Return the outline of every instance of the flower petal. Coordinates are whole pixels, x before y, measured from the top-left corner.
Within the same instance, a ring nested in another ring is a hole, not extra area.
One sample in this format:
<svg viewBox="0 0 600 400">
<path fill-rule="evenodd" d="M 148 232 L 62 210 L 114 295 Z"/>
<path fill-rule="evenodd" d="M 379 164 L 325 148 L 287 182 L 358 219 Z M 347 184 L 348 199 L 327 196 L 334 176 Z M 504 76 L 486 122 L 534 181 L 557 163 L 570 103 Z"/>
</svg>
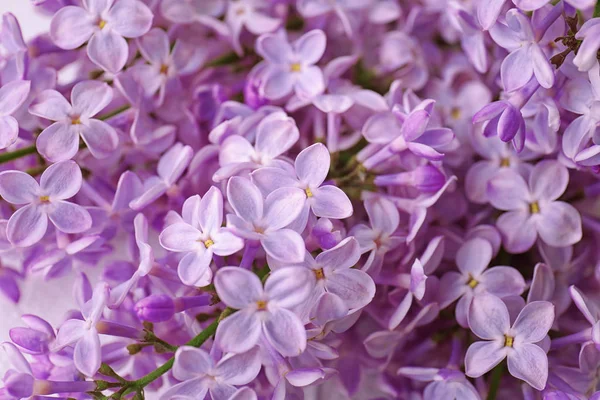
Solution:
<svg viewBox="0 0 600 400">
<path fill-rule="evenodd" d="M 482 339 L 491 340 L 503 339 L 504 335 L 510 330 L 510 323 L 508 309 L 502 300 L 495 296 L 490 294 L 483 293 L 475 296 L 472 300 L 468 315 L 468 319 L 469 325 L 474 334 Z"/>
<path fill-rule="evenodd" d="M 213 253 L 209 250 L 202 251 L 197 251 L 186 254 L 180 261 L 178 267 L 178 276 L 185 285 L 202 287 L 210 284 L 212 277 L 212 271 L 210 268 Z"/>
<path fill-rule="evenodd" d="M 21 204 L 27 204 L 36 200 L 40 193 L 40 187 L 33 177 L 26 173 L 14 170 L 0 172 L 0 196 L 9 203 L 20 205 Z"/>
<path fill-rule="evenodd" d="M 508 369 L 511 375 L 526 382 L 536 389 L 541 391 L 545 388 L 548 376 L 548 362 L 546 354 L 540 347 L 534 344 L 526 343 L 516 348 L 508 354 Z"/>
<path fill-rule="evenodd" d="M 81 233 L 91 228 L 92 224 L 92 220 L 88 211 L 80 205 L 60 200 L 52 203 L 52 207 L 48 212 L 48 216 L 57 229 L 65 233 Z"/>
<path fill-rule="evenodd" d="M 159 239 L 161 246 L 170 251 L 181 252 L 186 252 L 195 251 L 204 247 L 203 244 L 198 243 L 202 234 L 197 229 L 186 223 L 181 222 L 170 225 L 164 229 L 160 235 Z"/>
<path fill-rule="evenodd" d="M 40 180 L 40 186 L 43 194 L 49 196 L 51 200 L 61 200 L 70 198 L 79 192 L 82 184 L 82 175 L 79 167 L 74 161 L 68 160 L 55 163 L 46 169 L 43 173 Z"/>
<path fill-rule="evenodd" d="M 100 159 L 109 157 L 116 149 L 119 142 L 117 134 L 114 128 L 108 124 L 102 121 L 94 119 L 88 120 L 88 125 L 81 130 L 81 136 L 91 154 L 96 158 Z"/>
<path fill-rule="evenodd" d="M 513 325 L 511 331 L 515 339 L 515 346 L 521 343 L 536 343 L 542 340 L 548 333 L 554 322 L 555 314 L 554 305 L 547 301 L 535 301 L 528 304 L 522 309 Z"/>
<path fill-rule="evenodd" d="M 50 24 L 50 36 L 55 44 L 60 48 L 69 50 L 78 48 L 87 41 L 88 41 L 96 29 L 94 22 L 94 15 L 92 15 L 82 8 L 74 6 L 67 6 L 60 9 L 54 16 Z"/>
<path fill-rule="evenodd" d="M 258 188 L 248 179 L 239 177 L 233 177 L 228 181 L 227 192 L 227 197 L 232 207 L 237 215 L 246 221 L 251 222 L 259 221 L 263 216 L 263 197 Z"/>
<path fill-rule="evenodd" d="M 523 209 L 527 204 L 530 199 L 529 189 L 526 182 L 519 173 L 512 169 L 502 169 L 488 182 L 487 191 L 487 196 L 491 204 L 496 208 L 502 210 L 514 210 Z"/>
<path fill-rule="evenodd" d="M 456 262 L 459 270 L 465 274 L 470 274 L 477 279 L 481 274 L 489 264 L 493 256 L 493 250 L 491 245 L 487 240 L 479 238 L 475 238 L 465 242 L 458 250 L 456 256 Z"/>
<path fill-rule="evenodd" d="M 316 64 L 324 54 L 327 42 L 327 38 L 324 32 L 319 29 L 315 29 L 308 32 L 301 36 L 293 45 L 294 49 L 303 63 L 310 65 Z"/>
<path fill-rule="evenodd" d="M 536 224 L 527 211 L 511 211 L 503 214 L 497 220 L 496 225 L 501 234 L 504 246 L 510 253 L 523 253 L 532 247 L 535 242 L 539 228 L 536 228 Z"/>
<path fill-rule="evenodd" d="M 342 219 L 350 217 L 353 212 L 353 207 L 351 202 L 346 193 L 336 186 L 326 185 L 312 191 L 312 197 L 310 200 L 311 208 L 314 214 L 318 217 L 338 219 Z"/>
<path fill-rule="evenodd" d="M 90 60 L 103 69 L 109 72 L 114 73 L 120 72 L 127 62 L 128 54 L 128 46 L 126 40 L 114 31 L 109 29 L 105 29 L 95 33 L 91 38 L 87 46 L 87 53 Z"/>
<path fill-rule="evenodd" d="M 293 118 L 289 117 L 282 113 L 273 113 L 261 121 L 257 128 L 256 138 L 256 142 L 255 146 L 257 151 L 263 156 L 273 159 L 289 150 L 297 141 L 299 137 L 299 131 Z"/>
<path fill-rule="evenodd" d="M 217 187 L 211 186 L 199 203 L 199 223 L 205 233 L 212 233 L 221 227 L 223 220 L 223 199 L 221 191 Z"/>
<path fill-rule="evenodd" d="M 321 143 L 316 143 L 300 152 L 296 158 L 295 163 L 295 168 L 299 179 L 310 186 L 317 187 L 321 185 L 326 178 L 329 172 L 330 162 L 330 154 L 326 147 Z"/>
<path fill-rule="evenodd" d="M 507 92 L 512 92 L 524 86 L 531 78 L 533 74 L 533 64 L 530 55 L 529 46 L 523 46 L 511 52 L 504 60 L 501 65 L 501 76 L 504 87 Z"/>
<path fill-rule="evenodd" d="M 526 283 L 523 277 L 519 271 L 512 267 L 502 266 L 496 266 L 485 271 L 479 278 L 480 283 L 484 286 L 486 291 L 501 298 L 512 295 L 518 295 L 522 294 L 526 287 Z"/>
<path fill-rule="evenodd" d="M 28 247 L 40 241 L 46 232 L 48 223 L 48 218 L 37 205 L 32 204 L 24 207 L 16 211 L 9 220 L 7 228 L 7 235 L 9 240 L 14 246 L 21 247 Z"/>
<path fill-rule="evenodd" d="M 94 327 L 85 332 L 82 338 L 76 344 L 73 355 L 73 361 L 75 366 L 80 372 L 89 377 L 93 377 L 101 366 L 101 352 L 100 339 L 98 333 Z"/>
<path fill-rule="evenodd" d="M 256 378 L 262 366 L 259 347 L 255 347 L 246 352 L 238 354 L 229 354 L 224 356 L 218 363 L 215 369 L 216 375 L 220 378 L 219 380 L 229 385 L 244 385 L 249 383 Z"/>
<path fill-rule="evenodd" d="M 74 86 L 71 93 L 71 99 L 73 106 L 73 111 L 78 115 L 85 118 L 90 118 L 97 114 L 109 104 L 113 97 L 113 89 L 106 83 L 95 81 L 83 81 Z"/>
<path fill-rule="evenodd" d="M 257 343 L 261 334 L 261 324 L 260 317 L 253 310 L 243 309 L 222 320 L 219 325 L 216 332 L 215 343 L 225 352 L 242 353 L 251 350 Z"/>
<path fill-rule="evenodd" d="M 465 356 L 465 372 L 467 376 L 475 378 L 481 376 L 496 366 L 506 357 L 507 353 L 506 349 L 498 341 L 479 341 L 470 345 Z"/>
<path fill-rule="evenodd" d="M 153 18 L 153 13 L 142 1 L 136 0 L 119 0 L 111 7 L 107 14 L 106 19 L 112 29 L 120 35 L 129 38 L 135 38 L 143 35 L 151 29 Z"/>
<path fill-rule="evenodd" d="M 45 129 L 38 137 L 36 143 L 37 148 L 39 152 L 43 157 L 52 162 L 56 162 L 69 159 L 75 156 L 79 147 L 79 136 L 77 126 L 73 125 L 68 125 L 63 122 L 56 122 Z"/>
<path fill-rule="evenodd" d="M 555 201 L 543 205 L 539 217 L 536 221 L 537 230 L 542 240 L 550 246 L 561 247 L 572 245 L 580 241 L 582 237 L 582 226 L 581 217 L 578 211 L 571 204 Z"/>
<path fill-rule="evenodd" d="M 208 353 L 204 350 L 188 346 L 182 346 L 176 350 L 175 361 L 173 365 L 173 376 L 180 381 L 187 381 L 208 374 L 214 366 L 213 361 Z"/>
<path fill-rule="evenodd" d="M 375 294 L 375 284 L 369 275 L 362 271 L 355 269 L 339 269 L 326 277 L 326 290 L 338 296 L 345 302 L 349 309 L 354 309 L 361 308 L 370 303 Z"/>
<path fill-rule="evenodd" d="M 264 220 L 266 229 L 275 231 L 289 225 L 301 212 L 306 200 L 306 195 L 304 191 L 298 188 L 289 187 L 277 189 L 266 197 L 264 205 Z"/>
<path fill-rule="evenodd" d="M 266 253 L 270 256 L 276 259 L 293 264 L 301 262 L 304 258 L 305 250 L 305 243 L 301 236 L 296 232 L 290 229 L 281 229 L 265 235 L 261 238 L 261 243 Z"/>
<path fill-rule="evenodd" d="M 291 311 L 278 307 L 270 311 L 270 316 L 264 323 L 264 332 L 268 340 L 275 349 L 282 355 L 286 357 L 297 356 L 303 353 L 306 348 L 306 332 L 304 327 L 299 318 Z"/>
<path fill-rule="evenodd" d="M 215 288 L 221 300 L 228 306 L 237 309 L 244 308 L 252 303 L 262 299 L 263 289 L 262 285 L 258 277 L 253 273 L 245 269 L 236 267 L 222 267 L 216 274 L 214 281 Z"/>
<path fill-rule="evenodd" d="M 11 114 L 17 110 L 25 101 L 30 92 L 31 82 L 23 80 L 16 80 L 6 84 L 0 88 L 0 116 L 5 116 Z"/>
<path fill-rule="evenodd" d="M 71 319 L 66 321 L 61 325 L 59 329 L 55 340 L 52 345 L 53 346 L 52 351 L 58 351 L 66 347 L 74 344 L 81 339 L 85 332 L 85 322 L 81 320 L 75 319 Z"/>
</svg>

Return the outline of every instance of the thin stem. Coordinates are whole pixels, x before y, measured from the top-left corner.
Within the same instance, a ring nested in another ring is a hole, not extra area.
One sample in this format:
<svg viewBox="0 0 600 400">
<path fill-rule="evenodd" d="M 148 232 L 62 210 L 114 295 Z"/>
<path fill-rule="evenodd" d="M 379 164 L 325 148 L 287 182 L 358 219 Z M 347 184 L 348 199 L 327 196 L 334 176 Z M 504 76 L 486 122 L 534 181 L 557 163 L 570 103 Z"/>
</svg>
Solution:
<svg viewBox="0 0 600 400">
<path fill-rule="evenodd" d="M 600 0 L 598 0 L 595 7 L 593 15 L 593 18 L 597 18 L 600 17 Z"/>
<path fill-rule="evenodd" d="M 131 105 L 127 104 L 124 104 L 124 105 L 114 110 L 102 115 L 98 116 L 97 119 L 104 121 L 109 119 L 115 116 L 120 114 L 125 111 L 131 108 Z"/>
</svg>

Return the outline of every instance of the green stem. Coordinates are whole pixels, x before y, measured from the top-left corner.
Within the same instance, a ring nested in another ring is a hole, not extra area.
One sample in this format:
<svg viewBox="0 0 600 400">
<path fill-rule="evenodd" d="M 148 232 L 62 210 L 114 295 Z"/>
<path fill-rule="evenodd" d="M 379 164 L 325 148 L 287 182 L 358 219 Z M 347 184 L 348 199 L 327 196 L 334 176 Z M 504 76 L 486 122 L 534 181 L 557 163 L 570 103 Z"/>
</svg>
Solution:
<svg viewBox="0 0 600 400">
<path fill-rule="evenodd" d="M 109 119 L 131 108 L 132 107 L 128 104 L 124 104 L 124 105 L 114 110 L 102 115 L 98 116 L 97 119 L 104 121 Z"/>
<path fill-rule="evenodd" d="M 495 367 L 492 371 L 489 386 L 489 390 L 487 400 L 496 400 L 497 393 L 504 370 L 504 365 L 501 363 Z"/>
<path fill-rule="evenodd" d="M 600 17 L 600 0 L 598 0 L 595 7 L 593 15 L 593 19 L 594 18 Z"/>
</svg>

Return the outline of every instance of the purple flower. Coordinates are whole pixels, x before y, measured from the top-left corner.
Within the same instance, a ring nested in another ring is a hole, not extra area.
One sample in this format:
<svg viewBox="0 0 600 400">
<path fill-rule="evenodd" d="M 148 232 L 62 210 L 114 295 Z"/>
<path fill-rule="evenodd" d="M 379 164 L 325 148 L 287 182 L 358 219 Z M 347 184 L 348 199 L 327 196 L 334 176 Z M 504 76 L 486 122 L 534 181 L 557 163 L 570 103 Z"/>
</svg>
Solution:
<svg viewBox="0 0 600 400">
<path fill-rule="evenodd" d="M 296 356 L 302 353 L 306 347 L 306 333 L 303 325 L 298 316 L 289 310 L 307 299 L 312 288 L 308 280 L 298 279 L 297 268 L 283 268 L 273 272 L 266 281 L 264 288 L 258 277 L 251 272 L 239 267 L 224 267 L 219 270 L 215 276 L 214 283 L 218 296 L 226 305 L 239 311 L 228 317 L 219 324 L 216 334 L 216 344 L 225 352 L 241 353 L 246 352 L 256 345 L 262 336 L 283 356 Z"/>
<path fill-rule="evenodd" d="M 256 129 L 256 139 L 253 147 L 248 139 L 240 135 L 232 135 L 223 140 L 219 154 L 219 163 L 221 167 L 213 176 L 214 181 L 219 182 L 246 170 L 253 170 L 265 166 L 276 166 L 289 170 L 289 164 L 280 159 L 281 155 L 290 149 L 297 141 L 299 137 L 299 131 L 294 120 L 282 112 L 273 112 L 264 118 L 258 125 Z"/>
<path fill-rule="evenodd" d="M 465 366 L 467 377 L 478 377 L 489 371 L 507 357 L 509 371 L 512 376 L 525 381 L 538 390 L 544 390 L 548 376 L 548 360 L 545 352 L 536 343 L 542 340 L 547 334 L 554 320 L 554 307 L 551 303 L 544 301 L 538 301 L 527 304 L 521 311 L 511 327 L 507 306 L 497 297 L 487 294 L 481 294 L 474 298 L 469 311 L 469 325 L 474 334 L 485 341 L 474 342 L 468 349 L 465 358 Z"/>
<path fill-rule="evenodd" d="M 218 362 L 204 350 L 186 346 L 182 346 L 177 350 L 173 367 L 173 376 L 182 382 L 171 387 L 162 395 L 160 399 L 169 400 L 175 398 L 194 398 L 203 399 L 209 391 L 212 400 L 227 400 L 237 392 L 236 386 L 244 385 L 252 381 L 258 374 L 261 368 L 260 348 L 255 346 L 245 353 L 224 355 Z"/>
<path fill-rule="evenodd" d="M 152 203 L 169 191 L 177 192 L 176 183 L 183 174 L 190 163 L 193 156 L 193 149 L 189 146 L 185 146 L 181 143 L 177 143 L 161 156 L 156 169 L 158 175 L 148 178 L 144 183 L 144 191 L 137 197 L 129 202 L 129 206 L 134 210 L 140 210 Z"/>
<path fill-rule="evenodd" d="M 457 252 L 456 262 L 459 272 L 453 271 L 448 272 L 442 277 L 440 285 L 440 302 L 441 308 L 447 307 L 451 303 L 460 298 L 456 308 L 456 319 L 464 327 L 468 326 L 468 313 L 474 296 L 483 293 L 489 293 L 502 298 L 523 293 L 526 287 L 526 283 L 522 276 L 515 268 L 507 266 L 497 266 L 486 270 L 493 256 L 493 248 L 487 240 L 475 238 L 464 243 Z"/>
<path fill-rule="evenodd" d="M 348 13 L 354 11 L 358 11 L 369 7 L 374 2 L 370 0 L 297 0 L 297 6 L 298 10 L 305 18 L 311 18 L 330 13 L 335 13 L 341 22 L 345 32 L 348 36 L 352 36 L 353 32 L 351 21 L 351 19 Z"/>
<path fill-rule="evenodd" d="M 60 93 L 54 90 L 46 90 L 39 94 L 36 100 L 29 108 L 29 112 L 35 115 L 55 122 L 44 130 L 37 139 L 37 147 L 39 152 L 51 162 L 55 162 L 73 158 L 79 149 L 79 138 L 81 137 L 94 157 L 99 158 L 106 158 L 115 150 L 118 144 L 118 137 L 114 128 L 105 122 L 92 118 L 108 105 L 112 99 L 113 93 L 112 88 L 105 83 L 91 81 L 83 81 L 74 86 L 71 92 L 71 104 Z"/>
<path fill-rule="evenodd" d="M 85 320 L 71 319 L 64 322 L 58 330 L 55 342 L 52 347 L 52 351 L 58 351 L 68 346 L 74 345 L 73 360 L 75 366 L 81 373 L 91 377 L 97 372 L 101 364 L 101 353 L 99 333 L 96 326 L 100 320 L 109 298 L 109 290 L 108 285 L 104 283 L 99 283 L 94 290 L 93 297 L 82 307 L 82 313 Z"/>
<path fill-rule="evenodd" d="M 336 186 L 323 184 L 329 172 L 330 164 L 330 154 L 326 147 L 319 142 L 301 151 L 295 161 L 295 173 L 291 174 L 286 170 L 273 167 L 263 167 L 253 172 L 251 176 L 253 181 L 264 194 L 268 194 L 281 187 L 298 187 L 305 192 L 305 202 L 301 216 L 302 221 L 298 225 L 304 227 L 310 210 L 318 217 L 341 219 L 349 217 L 353 212 L 352 204 L 345 193 Z"/>
<path fill-rule="evenodd" d="M 600 18 L 593 18 L 588 20 L 584 23 L 576 34 L 576 38 L 583 40 L 578 50 L 577 54 L 573 59 L 573 63 L 577 66 L 580 71 L 588 71 L 597 66 L 598 62 L 597 53 L 600 48 Z"/>
<path fill-rule="evenodd" d="M 18 283 L 18 279 L 21 275 L 12 269 L 0 266 L 0 292 L 8 299 L 14 303 L 18 303 L 20 299 L 21 295 Z"/>
<path fill-rule="evenodd" d="M 235 214 L 227 214 L 227 226 L 234 234 L 249 241 L 259 242 L 268 255 L 276 259 L 293 263 L 303 261 L 305 250 L 304 241 L 300 235 L 291 229 L 285 229 L 289 224 L 297 218 L 301 211 L 306 198 L 305 192 L 298 188 L 288 187 L 275 190 L 264 199 L 259 189 L 247 179 L 239 177 L 232 177 L 229 181 L 227 188 L 227 196 Z"/>
<path fill-rule="evenodd" d="M 546 30 L 533 25 L 530 20 L 518 10 L 512 9 L 506 13 L 506 24 L 497 23 L 490 30 L 490 34 L 496 43 L 510 52 L 501 64 L 501 76 L 504 87 L 507 92 L 512 92 L 524 86 L 534 76 L 542 87 L 549 88 L 554 85 L 554 72 L 548 58 L 544 53 L 539 43 Z M 556 7 L 562 10 L 562 5 Z"/>
<path fill-rule="evenodd" d="M 225 20 L 231 31 L 230 33 L 233 47 L 238 54 L 244 53 L 240 40 L 240 36 L 244 27 L 250 32 L 256 35 L 266 34 L 275 30 L 281 25 L 281 20 L 270 16 L 264 12 L 268 5 L 268 2 L 264 0 L 239 0 L 228 5 Z"/>
<path fill-rule="evenodd" d="M 6 84 L 0 88 L 0 149 L 3 149 L 13 144 L 18 139 L 19 125 L 19 121 L 10 115 L 16 112 L 27 99 L 30 91 L 31 83 L 30 81 L 17 80 Z"/>
<path fill-rule="evenodd" d="M 480 400 L 481 397 L 475 388 L 466 378 L 463 373 L 455 370 L 445 368 L 441 369 L 436 368 L 416 367 L 402 367 L 398 370 L 398 374 L 406 377 L 418 382 L 429 382 L 423 391 L 423 400 L 436 400 L 440 399 L 455 400 Z"/>
<path fill-rule="evenodd" d="M 322 57 L 326 47 L 327 40 L 323 30 L 313 30 L 306 33 L 290 45 L 283 31 L 275 34 L 266 34 L 259 37 L 256 46 L 257 53 L 263 57 L 267 63 L 267 69 L 261 88 L 262 93 L 266 98 L 276 100 L 287 96 L 293 92 L 301 98 L 311 98 L 323 92 L 325 88 L 324 78 L 321 69 L 315 65 Z"/>
<path fill-rule="evenodd" d="M 34 178 L 22 171 L 5 171 L 0 174 L 0 194 L 4 200 L 17 205 L 26 205 L 15 212 L 8 221 L 7 234 L 8 238 L 12 244 L 18 247 L 28 247 L 40 241 L 46 232 L 49 219 L 59 231 L 67 233 L 82 233 L 91 227 L 92 221 L 90 214 L 81 206 L 64 200 L 72 197 L 79 191 L 82 181 L 81 171 L 76 163 L 72 161 L 63 161 L 52 165 L 43 172 L 39 185 Z"/>
<path fill-rule="evenodd" d="M 0 80 L 5 83 L 15 80 L 20 80 L 24 78 L 27 73 L 29 65 L 29 56 L 27 46 L 23 38 L 20 26 L 16 17 L 11 13 L 5 13 L 2 17 L 2 22 L 0 32 L 0 56 L 2 68 L 0 68 Z"/>
<path fill-rule="evenodd" d="M 48 353 L 49 349 L 53 342 L 56 336 L 53 328 L 48 322 L 41 318 L 34 315 L 26 314 L 21 316 L 21 318 L 28 328 L 20 327 L 13 328 L 9 331 L 11 340 L 25 352 L 31 354 L 35 355 Z"/>
<path fill-rule="evenodd" d="M 565 190 L 569 181 L 569 171 L 557 161 L 545 160 L 538 163 L 531 172 L 527 183 L 523 177 L 513 170 L 505 170 L 497 173 L 495 177 L 488 183 L 487 195 L 491 204 L 498 209 L 508 211 L 498 218 L 496 225 L 503 238 L 504 245 L 511 253 L 521 253 L 531 248 L 538 236 L 546 243 L 551 246 L 562 247 L 574 244 L 582 239 L 581 215 L 572 205 L 557 200 Z"/>
<path fill-rule="evenodd" d="M 75 49 L 89 41 L 87 48 L 88 57 L 96 64 L 105 70 L 116 74 L 125 66 L 129 54 L 129 50 L 126 38 L 136 38 L 148 32 L 152 25 L 153 15 L 151 11 L 142 1 L 134 0 L 84 0 L 83 7 L 69 6 L 61 8 L 53 17 L 50 27 L 50 35 L 52 39 L 61 49 Z"/>
<path fill-rule="evenodd" d="M 213 185 L 201 199 L 198 195 L 188 198 L 183 206 L 181 221 L 168 226 L 160 235 L 160 243 L 166 250 L 184 253 L 183 257 L 179 263 L 178 274 L 183 283 L 190 286 L 206 286 L 212 282 L 212 272 L 210 265 L 214 253 L 218 256 L 227 256 L 233 254 L 243 248 L 244 244 L 242 240 L 221 226 L 223 222 L 223 199 L 221 191 Z"/>
</svg>

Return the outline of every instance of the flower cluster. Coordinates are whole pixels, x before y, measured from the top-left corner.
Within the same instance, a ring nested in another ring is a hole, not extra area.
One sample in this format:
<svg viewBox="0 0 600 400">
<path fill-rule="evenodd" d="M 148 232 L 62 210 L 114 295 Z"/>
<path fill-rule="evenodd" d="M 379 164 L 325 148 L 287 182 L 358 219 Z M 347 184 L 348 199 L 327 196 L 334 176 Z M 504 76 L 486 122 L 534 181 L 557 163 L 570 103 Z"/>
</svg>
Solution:
<svg viewBox="0 0 600 400">
<path fill-rule="evenodd" d="M 108 400 L 130 398 L 240 400 L 265 399 L 600 400 L 600 208 L 600 0 L 35 0 L 35 8 L 51 20 L 49 32 L 25 42 L 15 16 L 5 13 L 0 24 L 0 294 L 19 304 L 21 287 L 40 274 L 50 286 L 57 277 L 73 275 L 73 304 L 59 324 L 50 324 L 46 315 L 22 315 L 23 325 L 9 330 L 11 341 L 0 344 L 6 374 L 0 381 L 0 399 L 64 398 Z"/>
</svg>

